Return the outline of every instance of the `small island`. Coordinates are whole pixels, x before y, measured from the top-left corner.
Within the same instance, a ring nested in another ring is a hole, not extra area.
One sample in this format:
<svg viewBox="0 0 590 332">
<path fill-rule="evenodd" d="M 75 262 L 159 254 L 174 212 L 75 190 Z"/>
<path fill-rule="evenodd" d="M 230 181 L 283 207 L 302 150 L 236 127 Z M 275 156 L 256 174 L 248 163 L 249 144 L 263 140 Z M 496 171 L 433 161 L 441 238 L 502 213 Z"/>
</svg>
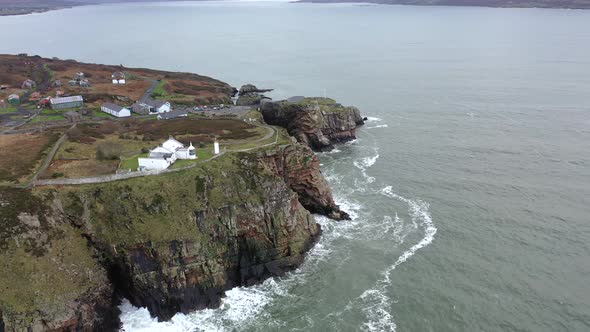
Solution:
<svg viewBox="0 0 590 332">
<path fill-rule="evenodd" d="M 136 306 L 146 307 L 154 317 L 166 321 L 178 313 L 220 306 L 224 291 L 239 286 L 250 286 L 298 267 L 322 233 L 311 213 L 323 214 L 334 220 L 349 220 L 348 214 L 337 206 L 314 151 L 327 151 L 335 144 L 354 139 L 357 127 L 363 123 L 359 110 L 326 98 L 296 97 L 276 102 L 263 95 L 270 90 L 246 85 L 239 90 L 221 81 L 199 75 L 46 58 L 23 55 L 0 55 L 0 265 L 0 285 L 0 330 L 86 330 L 117 331 L 120 325 L 118 305 L 124 297 Z"/>
</svg>

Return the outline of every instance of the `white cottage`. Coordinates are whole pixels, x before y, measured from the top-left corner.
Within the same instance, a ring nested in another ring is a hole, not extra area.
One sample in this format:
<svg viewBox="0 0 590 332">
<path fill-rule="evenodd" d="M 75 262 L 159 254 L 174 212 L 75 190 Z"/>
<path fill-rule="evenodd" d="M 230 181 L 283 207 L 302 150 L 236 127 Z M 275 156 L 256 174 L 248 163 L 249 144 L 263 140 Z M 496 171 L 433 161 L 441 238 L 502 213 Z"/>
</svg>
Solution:
<svg viewBox="0 0 590 332">
<path fill-rule="evenodd" d="M 124 73 L 120 71 L 119 71 L 112 73 L 112 84 L 118 85 L 119 84 L 126 84 L 126 78 Z"/>
<path fill-rule="evenodd" d="M 101 111 L 112 115 L 119 118 L 123 117 L 127 117 L 131 116 L 131 111 L 127 108 L 111 103 L 103 103 L 101 107 Z"/>
<path fill-rule="evenodd" d="M 139 170 L 143 170 L 166 169 L 178 159 L 196 159 L 196 150 L 192 144 L 192 143 L 186 148 L 183 144 L 171 137 L 169 139 L 155 149 L 151 150 L 147 158 L 138 158 L 138 162 Z"/>
</svg>

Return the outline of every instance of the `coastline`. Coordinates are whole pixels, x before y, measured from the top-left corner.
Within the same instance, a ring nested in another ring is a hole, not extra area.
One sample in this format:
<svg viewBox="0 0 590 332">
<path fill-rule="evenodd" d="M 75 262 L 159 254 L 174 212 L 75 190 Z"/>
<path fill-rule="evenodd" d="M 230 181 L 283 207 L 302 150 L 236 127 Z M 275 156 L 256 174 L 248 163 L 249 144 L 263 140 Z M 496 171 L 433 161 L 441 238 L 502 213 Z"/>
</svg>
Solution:
<svg viewBox="0 0 590 332">
<path fill-rule="evenodd" d="M 228 103 L 237 90 L 226 83 L 196 74 L 83 63 L 22 54 L 0 56 L 11 69 L 11 75 L 2 78 L 7 84 L 1 94 L 17 93 L 22 98 L 13 108 L 47 118 L 55 127 L 31 125 L 23 130 L 6 130 L 1 133 L 4 154 L 20 151 L 24 142 L 40 141 L 22 151 L 40 151 L 16 162 L 23 167 L 2 166 L 3 176 L 0 183 L 0 213 L 4 227 L 0 231 L 0 262 L 8 268 L 0 273 L 0 282 L 11 290 L 0 295 L 0 330 L 71 330 L 88 329 L 114 331 L 120 327 L 120 301 L 124 298 L 137 307 L 147 308 L 152 316 L 165 321 L 177 314 L 218 307 L 227 290 L 259 284 L 269 278 L 282 276 L 300 266 L 323 232 L 312 213 L 338 221 L 351 219 L 336 203 L 315 151 L 325 151 L 334 145 L 355 139 L 355 128 L 364 123 L 358 109 L 341 105 L 328 98 L 303 98 L 295 102 L 281 101 L 263 114 L 257 109 L 267 90 L 247 84 L 240 89 L 241 102 L 252 109 L 239 115 L 219 114 L 193 110 L 198 101 Z M 191 110 L 190 116 L 166 121 L 137 114 L 123 119 L 89 115 L 83 111 L 99 112 L 100 104 L 107 101 L 129 104 L 145 90 L 144 96 L 172 98 L 170 89 L 183 88 L 188 97 L 171 104 Z M 199 160 L 179 162 L 166 172 L 122 173 L 123 158 L 137 158 L 148 149 L 173 136 L 187 145 L 197 141 Z M 63 113 L 60 109 L 38 105 L 33 96 L 53 95 L 55 89 L 63 89 L 70 94 L 80 93 L 84 104 L 68 108 L 81 115 L 78 120 L 54 119 Z M 102 174 L 87 165 L 110 164 L 97 156 L 101 147 L 113 141 L 121 147 L 115 174 L 92 179 L 86 176 Z M 72 73 L 90 78 L 90 86 L 60 85 Z M 125 71 L 127 83 L 112 85 L 111 74 L 114 70 Z M 213 140 L 222 144 L 223 152 L 207 159 Z M 86 175 L 68 171 L 84 159 Z M 5 116 L 4 126 L 10 126 L 13 119 Z M 295 111 L 300 116 L 288 126 Z M 30 186 L 39 177 L 49 179 Z M 130 157 L 122 153 L 135 148 Z M 15 86 L 26 78 L 27 85 Z M 38 298 L 53 300 L 39 302 Z"/>
</svg>

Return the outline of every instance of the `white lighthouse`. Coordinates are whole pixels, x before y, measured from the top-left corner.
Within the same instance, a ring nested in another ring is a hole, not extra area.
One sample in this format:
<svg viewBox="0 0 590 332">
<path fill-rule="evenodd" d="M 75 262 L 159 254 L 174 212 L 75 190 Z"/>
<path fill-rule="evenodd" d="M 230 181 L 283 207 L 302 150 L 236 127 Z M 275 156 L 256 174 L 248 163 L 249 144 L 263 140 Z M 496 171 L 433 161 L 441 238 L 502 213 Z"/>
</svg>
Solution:
<svg viewBox="0 0 590 332">
<path fill-rule="evenodd" d="M 219 144 L 216 139 L 214 142 L 214 154 L 217 155 L 220 153 Z"/>
</svg>

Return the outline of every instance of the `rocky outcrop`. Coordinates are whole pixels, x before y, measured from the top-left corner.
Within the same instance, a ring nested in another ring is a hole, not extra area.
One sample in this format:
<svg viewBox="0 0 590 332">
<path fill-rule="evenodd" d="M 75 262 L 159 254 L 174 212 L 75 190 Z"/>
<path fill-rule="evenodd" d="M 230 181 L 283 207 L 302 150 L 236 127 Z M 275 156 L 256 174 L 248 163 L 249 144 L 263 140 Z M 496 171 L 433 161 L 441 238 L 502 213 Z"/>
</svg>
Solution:
<svg viewBox="0 0 590 332">
<path fill-rule="evenodd" d="M 277 125 L 286 128 L 290 135 L 294 136 L 299 142 L 309 146 L 316 151 L 328 151 L 332 149 L 334 144 L 356 139 L 356 127 L 365 123 L 357 107 L 345 107 L 328 98 L 303 98 L 292 101 L 286 100 L 277 102 L 269 101 L 263 101 L 260 108 L 265 122 L 272 125 Z"/>
<path fill-rule="evenodd" d="M 349 215 L 340 209 L 335 203 L 333 198 L 332 191 L 327 182 L 321 173 L 319 161 L 316 155 L 311 151 L 309 147 L 298 144 L 283 146 L 271 151 L 261 152 L 259 157 L 272 172 L 282 177 L 289 187 L 298 194 L 300 203 L 308 210 L 314 213 L 325 215 L 332 219 L 339 220 L 346 220 L 350 219 Z"/>
<path fill-rule="evenodd" d="M 246 84 L 241 87 L 238 93 L 238 97 L 236 105 L 241 106 L 251 106 L 258 105 L 264 100 L 270 100 L 270 98 L 263 96 L 264 93 L 272 91 L 272 89 L 259 89 L 254 85 L 250 84 Z"/>
</svg>

